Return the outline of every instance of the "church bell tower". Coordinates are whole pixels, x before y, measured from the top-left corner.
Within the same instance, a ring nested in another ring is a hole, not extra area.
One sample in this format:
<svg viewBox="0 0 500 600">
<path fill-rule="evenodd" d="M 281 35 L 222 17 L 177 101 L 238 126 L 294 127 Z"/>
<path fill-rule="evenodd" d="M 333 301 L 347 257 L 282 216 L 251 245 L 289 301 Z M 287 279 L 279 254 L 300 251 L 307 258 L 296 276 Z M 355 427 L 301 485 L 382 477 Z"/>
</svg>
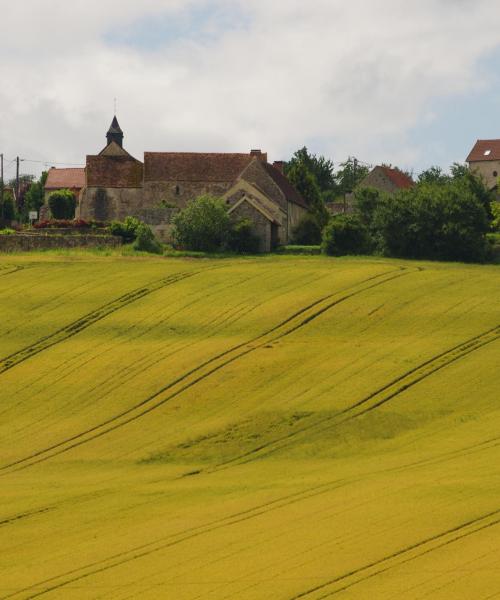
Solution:
<svg viewBox="0 0 500 600">
<path fill-rule="evenodd" d="M 113 119 L 112 123 L 107 134 L 107 141 L 108 145 L 115 141 L 122 149 L 123 145 L 123 141 L 124 135 L 122 130 L 118 122 L 116 114 Z"/>
</svg>

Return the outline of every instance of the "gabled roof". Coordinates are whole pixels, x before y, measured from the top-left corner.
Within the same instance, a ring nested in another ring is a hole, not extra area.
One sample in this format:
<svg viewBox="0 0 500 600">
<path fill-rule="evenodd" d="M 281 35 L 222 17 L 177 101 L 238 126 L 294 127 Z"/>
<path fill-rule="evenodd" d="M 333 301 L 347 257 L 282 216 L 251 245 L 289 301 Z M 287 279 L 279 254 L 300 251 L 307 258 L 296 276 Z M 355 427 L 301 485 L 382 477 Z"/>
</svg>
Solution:
<svg viewBox="0 0 500 600">
<path fill-rule="evenodd" d="M 242 172 L 254 158 L 251 154 L 213 153 L 167 153 L 147 152 L 144 159 L 145 171 L 145 182 L 173 181 L 186 182 L 225 182 L 230 183 L 236 180 Z"/>
<path fill-rule="evenodd" d="M 92 187 L 115 188 L 138 188 L 142 187 L 143 175 L 143 164 L 128 154 L 124 156 L 109 156 L 105 155 L 93 156 L 87 156 L 86 171 L 87 186 Z"/>
<path fill-rule="evenodd" d="M 47 179 L 45 185 L 45 189 L 51 190 L 66 189 L 82 189 L 85 185 L 85 168 L 51 168 L 48 173 Z"/>
<path fill-rule="evenodd" d="M 500 160 L 500 140 L 478 140 L 466 160 L 468 162 L 496 161 Z"/>
<path fill-rule="evenodd" d="M 258 198 L 246 194 L 229 210 L 229 214 L 237 210 L 237 209 L 242 203 L 246 202 L 255 208 L 259 212 L 269 221 L 275 224 L 280 225 L 279 221 L 269 208 L 262 202 L 258 200 Z"/>
<path fill-rule="evenodd" d="M 111 141 L 99 154 L 99 156 L 112 156 L 116 157 L 119 156 L 123 156 L 133 158 L 128 152 L 115 141 Z"/>
<path fill-rule="evenodd" d="M 398 169 L 392 168 L 386 166 L 382 166 L 378 168 L 380 168 L 388 179 L 399 189 L 409 189 L 415 186 L 413 179 Z"/>
<path fill-rule="evenodd" d="M 284 174 L 278 169 L 272 165 L 263 161 L 262 165 L 268 174 L 273 180 L 278 187 L 279 187 L 286 198 L 290 202 L 296 204 L 306 209 L 309 208 L 308 204 L 299 192 L 295 188 Z"/>
</svg>

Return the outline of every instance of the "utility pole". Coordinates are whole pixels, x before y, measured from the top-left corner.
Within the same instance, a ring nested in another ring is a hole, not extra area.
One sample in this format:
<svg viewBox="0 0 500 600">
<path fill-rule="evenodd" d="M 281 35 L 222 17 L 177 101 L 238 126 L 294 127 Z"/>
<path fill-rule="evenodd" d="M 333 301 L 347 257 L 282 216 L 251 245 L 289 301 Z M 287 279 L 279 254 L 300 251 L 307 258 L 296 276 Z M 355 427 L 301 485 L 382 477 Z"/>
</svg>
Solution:
<svg viewBox="0 0 500 600">
<path fill-rule="evenodd" d="M 3 152 L 0 156 L 0 208 L 1 206 L 0 220 L 3 227 L 4 213 L 4 203 L 3 205 L 4 197 L 4 157 Z"/>
<path fill-rule="evenodd" d="M 20 173 L 19 175 L 20 167 L 20 160 L 19 156 L 17 156 L 16 161 L 16 201 L 17 207 L 19 210 L 20 197 L 19 199 L 20 193 Z"/>
</svg>

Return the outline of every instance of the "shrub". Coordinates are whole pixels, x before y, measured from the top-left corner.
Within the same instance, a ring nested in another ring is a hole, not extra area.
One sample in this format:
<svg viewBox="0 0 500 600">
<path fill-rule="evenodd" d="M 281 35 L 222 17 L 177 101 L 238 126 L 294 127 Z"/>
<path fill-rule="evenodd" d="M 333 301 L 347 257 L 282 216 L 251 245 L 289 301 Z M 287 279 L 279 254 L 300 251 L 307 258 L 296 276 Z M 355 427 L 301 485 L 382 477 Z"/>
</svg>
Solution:
<svg viewBox="0 0 500 600">
<path fill-rule="evenodd" d="M 122 237 L 124 243 L 126 244 L 131 243 L 135 241 L 137 237 L 139 228 L 142 224 L 139 220 L 133 217 L 127 217 L 123 222 L 113 221 L 110 226 L 110 231 L 112 235 Z"/>
<path fill-rule="evenodd" d="M 486 234 L 490 228 L 489 210 L 486 211 L 483 194 L 472 186 L 467 178 L 452 180 L 444 185 L 440 184 L 422 184 L 413 189 L 400 192 L 393 197 L 386 197 L 376 210 L 375 225 L 380 234 L 384 252 L 389 255 L 407 258 L 462 261 L 466 262 L 486 260 L 488 249 Z"/>
<path fill-rule="evenodd" d="M 491 223 L 491 227 L 493 232 L 500 232 L 500 203 L 499 201 L 495 201 L 491 203 L 491 211 L 493 218 Z"/>
<path fill-rule="evenodd" d="M 69 220 L 74 218 L 76 206 L 76 199 L 74 194 L 70 190 L 64 189 L 53 192 L 49 196 L 48 203 L 52 216 L 56 219 L 65 219 Z"/>
<path fill-rule="evenodd" d="M 223 200 L 209 195 L 204 195 L 189 203 L 187 207 L 176 215 L 174 219 L 174 237 L 177 245 L 188 250 L 208 252 L 215 252 L 227 247 L 231 228 L 230 219 Z"/>
<path fill-rule="evenodd" d="M 229 232 L 228 245 L 228 249 L 235 252 L 243 254 L 245 253 L 252 254 L 258 253 L 260 248 L 260 241 L 258 237 L 254 232 L 253 223 L 250 219 L 241 219 L 232 225 Z"/>
<path fill-rule="evenodd" d="M 331 219 L 323 233 L 322 250 L 325 254 L 333 256 L 339 256 L 353 254 L 363 254 L 369 251 L 370 244 L 368 232 L 366 227 L 356 215 L 339 215 Z"/>
<path fill-rule="evenodd" d="M 53 219 L 49 220 L 44 220 L 34 224 L 34 229 L 69 229 L 73 228 L 75 229 L 98 228 L 104 228 L 108 225 L 102 222 L 96 221 L 86 221 L 81 219 L 71 220 L 64 220 Z"/>
<path fill-rule="evenodd" d="M 0 235 L 13 235 L 17 233 L 17 231 L 13 229 L 7 228 L 0 230 Z"/>
<path fill-rule="evenodd" d="M 135 231 L 136 235 L 136 239 L 133 245 L 133 250 L 157 254 L 163 254 L 163 248 L 162 246 L 155 237 L 153 232 L 149 226 L 140 222 Z"/>
<path fill-rule="evenodd" d="M 14 199 L 11 194 L 6 193 L 4 196 L 3 204 L 0 208 L 0 218 L 2 218 L 6 221 L 10 221 L 15 220 L 16 216 L 16 212 Z"/>
<path fill-rule="evenodd" d="M 305 214 L 292 231 L 292 244 L 301 246 L 316 245 L 321 244 L 322 238 L 322 232 L 317 220 L 312 214 Z"/>
</svg>

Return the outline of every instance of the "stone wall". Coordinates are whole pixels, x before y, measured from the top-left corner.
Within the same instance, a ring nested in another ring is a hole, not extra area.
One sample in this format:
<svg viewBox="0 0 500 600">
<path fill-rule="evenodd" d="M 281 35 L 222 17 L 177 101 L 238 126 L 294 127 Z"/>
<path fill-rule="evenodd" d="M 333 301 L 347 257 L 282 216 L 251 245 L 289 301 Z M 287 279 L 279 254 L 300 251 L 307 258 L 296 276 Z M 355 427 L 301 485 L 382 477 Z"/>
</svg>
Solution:
<svg viewBox="0 0 500 600">
<path fill-rule="evenodd" d="M 82 247 L 92 248 L 101 247 L 109 247 L 113 248 L 121 245 L 121 238 L 113 236 L 85 235 L 46 235 L 26 234 L 0 235 L 0 251 L 5 253 L 12 252 L 53 249 L 66 249 Z"/>
<path fill-rule="evenodd" d="M 376 167 L 366 176 L 360 184 L 359 187 L 370 187 L 389 194 L 393 194 L 398 191 L 398 187 L 393 183 L 389 179 L 381 168 Z"/>
<path fill-rule="evenodd" d="M 253 161 L 245 170 L 242 175 L 241 178 L 255 186 L 285 211 L 287 210 L 287 200 L 278 186 L 264 169 L 260 161 Z"/>
<path fill-rule="evenodd" d="M 272 249 L 272 243 L 271 222 L 266 217 L 247 202 L 245 201 L 240 204 L 231 214 L 232 221 L 236 221 L 243 218 L 251 220 L 253 223 L 253 229 L 260 241 L 259 248 L 259 252 L 270 252 Z"/>
<path fill-rule="evenodd" d="M 144 182 L 144 190 L 143 205 L 147 207 L 151 207 L 164 205 L 185 208 L 189 201 L 193 200 L 202 195 L 209 194 L 213 196 L 220 197 L 224 195 L 231 187 L 231 182 L 194 182 L 169 181 L 165 182 Z"/>
<path fill-rule="evenodd" d="M 98 188 L 88 187 L 82 193 L 77 208 L 76 217 L 85 220 L 107 221 L 116 220 L 122 221 L 128 216 L 132 216 L 143 207 L 143 192 L 142 188 Z"/>
</svg>

